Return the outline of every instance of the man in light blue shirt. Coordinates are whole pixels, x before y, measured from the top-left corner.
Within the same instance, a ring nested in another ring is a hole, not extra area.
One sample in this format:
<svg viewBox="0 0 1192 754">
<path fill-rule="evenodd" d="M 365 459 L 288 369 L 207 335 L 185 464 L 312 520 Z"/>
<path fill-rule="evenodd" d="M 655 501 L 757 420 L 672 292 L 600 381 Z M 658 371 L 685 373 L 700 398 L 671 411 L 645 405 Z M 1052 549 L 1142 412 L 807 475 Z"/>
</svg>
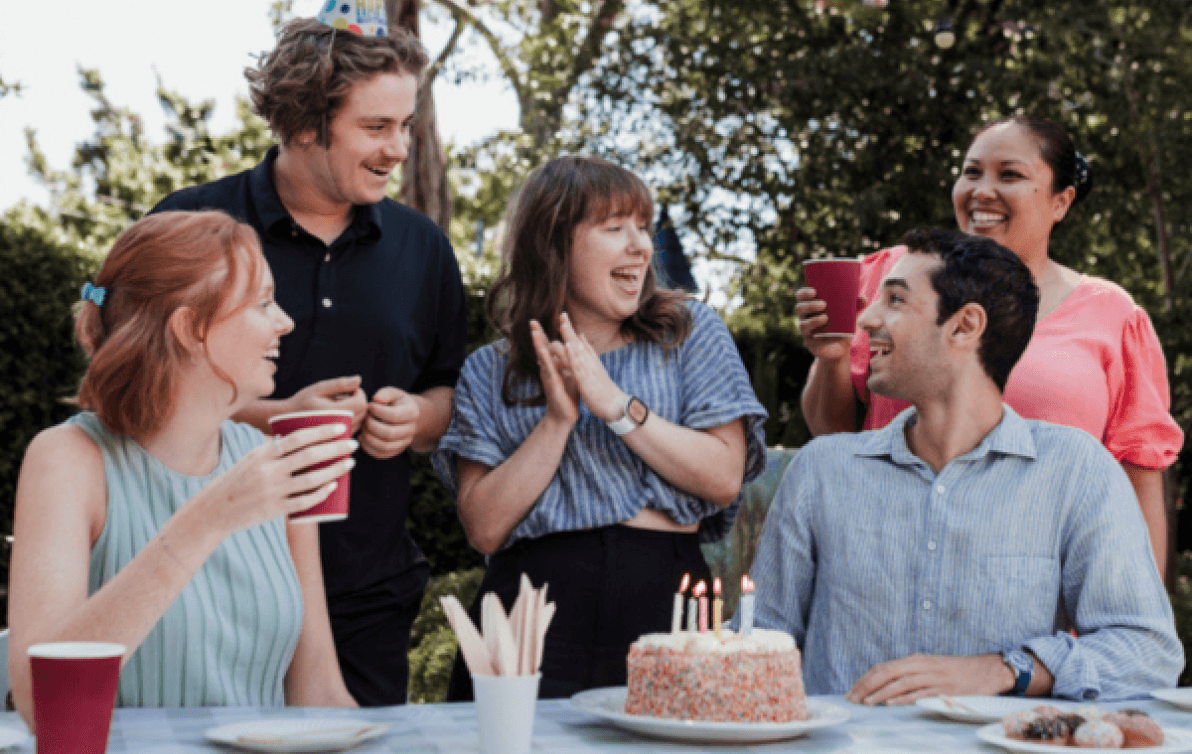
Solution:
<svg viewBox="0 0 1192 754">
<path fill-rule="evenodd" d="M 757 585 L 757 624 L 790 632 L 803 650 L 804 679 L 808 693 L 847 694 L 853 702 L 901 704 L 936 695 L 1020 693 L 1105 701 L 1140 696 L 1156 688 L 1173 686 L 1183 666 L 1183 653 L 1133 488 L 1121 467 L 1095 439 L 1080 430 L 1020 418 L 1000 400 L 1005 381 L 1029 340 L 1037 314 L 1038 292 L 1029 270 L 1014 254 L 988 239 L 945 230 L 908 233 L 910 252 L 885 278 L 879 295 L 858 322 L 869 334 L 872 354 L 869 390 L 914 404 L 883 430 L 821 437 L 808 444 L 788 467 L 764 527 L 752 572 Z M 1076 637 L 1057 628 L 1074 626 Z"/>
</svg>

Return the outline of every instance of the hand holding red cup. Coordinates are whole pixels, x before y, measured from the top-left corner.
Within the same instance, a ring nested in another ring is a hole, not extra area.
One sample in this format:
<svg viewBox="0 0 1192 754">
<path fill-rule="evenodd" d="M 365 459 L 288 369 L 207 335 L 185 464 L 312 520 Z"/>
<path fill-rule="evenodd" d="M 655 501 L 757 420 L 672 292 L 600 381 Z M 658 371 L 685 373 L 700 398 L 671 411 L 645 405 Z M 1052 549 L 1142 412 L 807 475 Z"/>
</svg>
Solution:
<svg viewBox="0 0 1192 754">
<path fill-rule="evenodd" d="M 804 263 L 804 272 L 808 287 L 801 288 L 796 292 L 798 324 L 805 346 L 816 359 L 834 361 L 848 357 L 851 340 L 855 332 L 857 317 L 867 304 L 867 299 L 860 294 L 860 262 L 848 259 L 810 260 Z"/>
<path fill-rule="evenodd" d="M 289 413 L 270 418 L 269 423 L 274 435 L 280 437 L 305 428 L 330 424 L 340 424 L 344 426 L 343 434 L 334 439 L 350 439 L 353 416 L 352 411 L 340 410 L 317 410 Z M 345 473 L 336 480 L 337 486 L 324 501 L 307 509 L 290 515 L 290 520 L 295 522 L 312 523 L 347 519 L 349 510 L 350 474 Z M 343 457 L 337 457 L 315 465 L 310 469 L 319 469 L 332 465 Z"/>
<path fill-rule="evenodd" d="M 804 274 L 809 287 L 814 289 L 817 298 L 825 303 L 824 313 L 828 317 L 825 326 L 814 333 L 813 337 L 852 337 L 856 330 L 856 323 L 859 311 L 860 273 L 861 261 L 853 259 L 826 259 L 822 260 L 808 260 L 803 263 Z"/>
</svg>

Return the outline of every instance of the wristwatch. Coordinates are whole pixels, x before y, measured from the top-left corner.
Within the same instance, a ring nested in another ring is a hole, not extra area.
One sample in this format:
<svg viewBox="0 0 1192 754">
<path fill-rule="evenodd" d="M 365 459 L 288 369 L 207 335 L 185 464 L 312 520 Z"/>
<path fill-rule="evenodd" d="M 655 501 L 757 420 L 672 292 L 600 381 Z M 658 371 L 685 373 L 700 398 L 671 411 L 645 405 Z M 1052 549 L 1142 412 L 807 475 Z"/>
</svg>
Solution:
<svg viewBox="0 0 1192 754">
<path fill-rule="evenodd" d="M 1015 673 L 1015 682 L 1013 687 L 1001 695 L 1008 696 L 1024 696 L 1031 680 L 1034 664 L 1032 657 L 1021 649 L 1002 651 L 1003 662 Z"/>
<path fill-rule="evenodd" d="M 641 426 L 647 419 L 649 415 L 649 410 L 642 401 L 633 396 L 629 396 L 624 405 L 622 417 L 614 421 L 607 422 L 608 427 L 619 437 L 624 435 Z"/>
</svg>

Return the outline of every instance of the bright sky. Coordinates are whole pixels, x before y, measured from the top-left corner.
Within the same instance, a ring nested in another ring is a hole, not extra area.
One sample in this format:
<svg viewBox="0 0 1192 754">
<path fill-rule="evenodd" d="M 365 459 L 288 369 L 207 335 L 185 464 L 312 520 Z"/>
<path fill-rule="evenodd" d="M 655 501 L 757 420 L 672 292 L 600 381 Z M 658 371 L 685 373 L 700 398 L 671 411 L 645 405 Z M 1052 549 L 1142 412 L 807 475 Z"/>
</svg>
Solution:
<svg viewBox="0 0 1192 754">
<path fill-rule="evenodd" d="M 24 128 L 33 128 L 53 168 L 68 169 L 75 144 L 92 136 L 91 100 L 80 90 L 77 66 L 98 69 L 106 82 L 108 98 L 116 105 L 128 107 L 142 116 L 150 141 L 161 142 L 165 117 L 156 97 L 157 75 L 171 89 L 194 101 L 214 98 L 213 131 L 222 134 L 235 124 L 234 97 L 248 93 L 242 73 L 254 54 L 273 47 L 273 36 L 267 13 L 271 0 L 206 0 L 200 3 L 171 0 L 60 0 L 49 4 L 26 0 L 0 0 L 0 75 L 6 83 L 20 82 L 23 92 L 0 99 L 0 211 L 25 198 L 42 205 L 48 202 L 48 193 L 28 176 Z M 513 91 L 496 76 L 487 83 L 457 85 L 440 77 L 434 89 L 442 139 L 460 144 L 472 143 L 499 129 L 516 127 L 518 112 Z M 450 30 L 424 21 L 424 42 L 432 56 L 438 53 Z M 315 16 L 321 0 L 295 0 L 293 9 L 296 16 Z M 467 53 L 483 58 L 487 51 L 471 49 Z"/>
</svg>

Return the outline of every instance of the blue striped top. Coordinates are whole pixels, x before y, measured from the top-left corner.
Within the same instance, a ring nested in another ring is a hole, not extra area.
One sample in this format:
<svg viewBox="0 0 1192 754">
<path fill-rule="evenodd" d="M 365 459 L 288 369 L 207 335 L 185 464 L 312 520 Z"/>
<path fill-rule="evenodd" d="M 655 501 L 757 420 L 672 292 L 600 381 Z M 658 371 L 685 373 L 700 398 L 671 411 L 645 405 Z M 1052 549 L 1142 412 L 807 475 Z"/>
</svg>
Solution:
<svg viewBox="0 0 1192 754">
<path fill-rule="evenodd" d="M 645 507 L 665 512 L 679 524 L 700 523 L 700 541 L 718 541 L 728 533 L 739 508 L 740 496 L 726 509 L 680 490 L 661 478 L 581 402 L 580 415 L 568 440 L 557 472 L 529 514 L 513 530 L 501 549 L 522 538 L 533 538 L 556 532 L 604 527 L 630 520 Z M 742 417 L 747 445 L 744 483 L 760 475 L 765 463 L 763 424 L 767 414 L 755 396 L 734 342 L 719 316 L 708 306 L 693 301 L 685 302 L 693 318 L 693 327 L 685 342 L 669 354 L 658 345 L 636 341 L 599 357 L 610 378 L 626 393 L 638 397 L 653 413 L 675 424 L 696 429 L 712 428 Z M 546 407 L 506 406 L 500 395 L 506 360 L 502 340 L 477 350 L 468 357 L 455 390 L 452 423 L 431 458 L 436 471 L 453 497 L 457 494 L 457 456 L 495 468 L 512 455 L 545 415 Z M 525 384 L 525 395 L 534 391 Z"/>
<path fill-rule="evenodd" d="M 284 517 L 234 534 L 222 542 L 161 618 L 121 670 L 117 694 L 117 705 L 155 707 L 202 706 L 285 706 L 283 682 L 295 650 L 304 616 L 301 589 L 287 540 Z M 86 431 L 102 452 L 107 490 L 106 522 L 90 556 L 89 594 L 93 594 L 135 556 L 184 503 L 263 440 L 261 433 L 247 425 L 226 421 L 221 428 L 221 453 L 218 467 L 208 476 L 192 477 L 170 471 L 127 436 L 111 433 L 92 412 L 83 412 L 68 420 Z"/>
<path fill-rule="evenodd" d="M 1002 422 L 972 451 L 952 461 L 938 474 L 909 450 L 903 431 L 917 414 L 908 408 L 883 430 L 823 437 L 808 444 L 789 465 L 764 526 L 752 572 L 757 585 L 757 625 L 789 631 L 804 650 L 804 678 L 808 694 L 844 694 L 872 665 L 916 654 L 971 656 L 1027 647 L 1054 676 L 1053 695 L 1081 700 L 1108 700 L 1145 696 L 1151 689 L 1174 686 L 1184 661 L 1167 594 L 1159 577 L 1136 495 L 1122 468 L 1099 442 L 1081 430 L 1020 418 L 1007 406 Z M 1056 629 L 1062 624 L 1074 626 L 1077 636 Z"/>
</svg>

